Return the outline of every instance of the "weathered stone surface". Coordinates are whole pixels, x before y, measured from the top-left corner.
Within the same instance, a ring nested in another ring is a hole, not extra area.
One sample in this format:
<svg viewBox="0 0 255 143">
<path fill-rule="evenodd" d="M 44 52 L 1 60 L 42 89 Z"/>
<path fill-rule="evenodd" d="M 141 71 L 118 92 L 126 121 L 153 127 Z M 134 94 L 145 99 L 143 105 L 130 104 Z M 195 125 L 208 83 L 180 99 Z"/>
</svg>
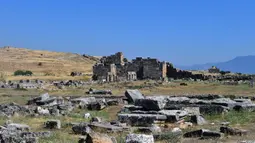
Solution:
<svg viewBox="0 0 255 143">
<path fill-rule="evenodd" d="M 144 99 L 144 96 L 138 91 L 140 90 L 132 90 L 128 89 L 127 91 L 126 89 L 125 95 L 127 98 L 129 103 L 133 103 L 138 99 Z"/>
<path fill-rule="evenodd" d="M 57 98 L 55 97 L 51 97 L 45 100 L 41 100 L 36 102 L 36 104 L 40 106 L 41 105 L 46 105 L 50 106 L 58 104 L 57 103 Z"/>
<path fill-rule="evenodd" d="M 245 104 L 252 104 L 254 103 L 250 100 L 252 99 L 234 99 L 235 102 Z"/>
<path fill-rule="evenodd" d="M 91 114 L 89 113 L 85 113 L 84 116 L 85 119 L 87 119 L 91 118 Z"/>
<path fill-rule="evenodd" d="M 87 108 L 90 110 L 102 110 L 103 109 L 107 107 L 105 106 L 107 106 L 105 102 L 101 101 L 98 101 L 88 104 Z"/>
<path fill-rule="evenodd" d="M 37 143 L 37 138 L 22 138 L 18 136 L 14 135 L 5 135 L 7 134 L 3 135 L 0 137 L 0 141 L 3 143 Z"/>
<path fill-rule="evenodd" d="M 122 127 L 124 126 L 122 123 L 116 120 L 114 120 L 109 123 L 112 125 Z"/>
<path fill-rule="evenodd" d="M 0 142 L 3 143 L 37 143 L 37 138 L 40 137 L 50 137 L 51 135 L 51 133 L 49 132 L 29 132 L 30 129 L 29 126 L 21 124 L 16 124 L 12 123 L 7 125 L 6 124 L 6 128 L 4 127 L 0 128 Z"/>
<path fill-rule="evenodd" d="M 185 133 L 184 136 L 184 137 L 189 138 L 198 138 L 196 137 L 205 138 L 220 138 L 221 136 L 221 134 L 217 132 L 212 131 L 204 129 L 200 129 L 200 130 L 193 131 Z"/>
<path fill-rule="evenodd" d="M 133 129 L 139 132 L 140 133 L 155 133 L 153 134 L 158 133 L 162 132 L 161 131 L 161 128 L 158 126 L 154 124 L 155 125 L 153 125 L 150 127 L 134 127 Z"/>
<path fill-rule="evenodd" d="M 88 124 L 89 127 L 94 130 L 104 131 L 117 132 L 122 132 L 123 130 L 123 128 L 121 127 L 115 126 L 110 124 L 95 122 Z"/>
<path fill-rule="evenodd" d="M 166 97 L 160 96 L 154 96 L 156 97 L 152 97 L 143 99 L 139 99 L 135 100 L 135 106 L 141 106 L 146 110 L 153 110 L 158 111 L 162 109 L 164 109 L 164 108 L 168 101 Z"/>
<path fill-rule="evenodd" d="M 29 100 L 27 104 L 29 105 L 36 104 L 36 102 L 41 101 L 48 100 L 46 99 L 50 98 L 49 94 L 48 93 L 44 93 L 46 94 L 43 94 L 38 97 L 32 98 L 34 99 Z"/>
<path fill-rule="evenodd" d="M 88 94 L 92 94 L 105 95 L 107 94 L 112 95 L 112 94 L 111 90 L 99 90 L 90 88 L 88 92 L 85 93 Z"/>
<path fill-rule="evenodd" d="M 72 128 L 73 132 L 76 134 L 86 135 L 90 133 L 91 132 L 91 128 L 89 127 L 87 123 L 80 123 L 78 124 L 74 124 Z"/>
<path fill-rule="evenodd" d="M 139 110 L 142 110 L 144 108 L 142 106 L 128 105 L 124 105 L 122 109 L 120 110 L 123 112 L 127 112 Z"/>
<path fill-rule="evenodd" d="M 52 129 L 60 129 L 61 127 L 61 121 L 59 120 L 51 120 L 47 121 L 43 124 L 45 124 L 45 128 Z"/>
<path fill-rule="evenodd" d="M 190 98 L 189 104 L 209 104 L 212 102 L 209 100 L 204 100 L 193 98 L 191 100 Z"/>
<path fill-rule="evenodd" d="M 171 122 L 173 123 L 178 121 L 182 119 L 189 114 L 185 111 L 183 110 L 160 110 L 162 111 L 158 111 L 158 113 L 166 116 L 167 118 L 166 122 Z"/>
<path fill-rule="evenodd" d="M 60 116 L 60 110 L 56 108 L 52 108 L 50 111 L 50 114 L 54 116 Z"/>
<path fill-rule="evenodd" d="M 242 111 L 242 110 L 251 112 L 255 111 L 255 104 L 238 104 L 240 105 L 236 105 L 233 109 L 237 111 Z"/>
<path fill-rule="evenodd" d="M 108 106 L 114 106 L 119 104 L 119 103 L 118 99 L 111 99 L 106 101 Z"/>
<path fill-rule="evenodd" d="M 29 108 L 25 106 L 21 106 L 15 103 L 10 103 L 8 104 L 0 104 L 0 113 L 1 113 L 0 115 L 3 116 L 7 116 L 9 117 L 14 115 L 15 114 L 29 115 L 30 114 L 34 112 Z"/>
<path fill-rule="evenodd" d="M 139 110 L 137 110 L 135 111 L 130 112 L 133 114 L 159 114 L 159 111 L 147 111 Z"/>
<path fill-rule="evenodd" d="M 235 128 L 227 127 L 220 127 L 220 132 L 225 134 L 228 135 L 239 135 L 240 136 L 247 135 L 247 130 L 243 130 Z"/>
<path fill-rule="evenodd" d="M 22 124 L 13 123 L 9 124 L 6 126 L 8 130 L 12 130 L 25 131 L 30 131 L 30 127 L 28 125 Z"/>
<path fill-rule="evenodd" d="M 190 99 L 187 97 L 167 97 L 167 104 L 189 104 Z"/>
<path fill-rule="evenodd" d="M 237 103 L 229 98 L 220 98 L 212 100 L 212 102 L 210 103 L 217 105 L 226 106 L 224 107 L 229 107 L 231 110 L 236 104 Z"/>
<path fill-rule="evenodd" d="M 23 132 L 21 133 L 21 137 L 25 138 L 23 137 L 28 138 L 35 138 L 40 137 L 38 138 L 43 137 L 43 138 L 47 137 L 51 137 L 52 136 L 52 132 L 48 131 L 44 132 Z"/>
<path fill-rule="evenodd" d="M 197 124 L 198 125 L 202 125 L 207 124 L 207 121 L 200 115 L 193 115 L 189 118 L 192 120 L 189 120 L 193 123 Z"/>
<path fill-rule="evenodd" d="M 223 98 L 223 96 L 221 95 L 207 94 L 205 95 L 188 95 L 189 98 L 193 98 L 205 100 L 211 100 L 219 98 Z"/>
<path fill-rule="evenodd" d="M 73 111 L 74 107 L 72 104 L 73 103 L 68 102 L 70 103 L 61 104 L 57 105 L 57 109 L 58 109 L 63 112 L 63 111 L 68 113 L 69 112 Z"/>
<path fill-rule="evenodd" d="M 221 122 L 221 125 L 223 126 L 227 126 L 231 123 L 229 122 Z"/>
<path fill-rule="evenodd" d="M 201 114 L 206 114 L 204 115 L 209 114 L 223 114 L 221 113 L 225 112 L 229 110 L 229 108 L 221 106 L 222 105 L 199 105 L 199 107 Z"/>
<path fill-rule="evenodd" d="M 126 143 L 154 143 L 154 139 L 152 135 L 137 134 L 128 134 L 126 138 Z"/>
<path fill-rule="evenodd" d="M 164 121 L 168 118 L 164 115 L 148 114 L 118 114 L 118 120 L 122 123 L 127 123 L 128 125 L 135 126 L 141 126 L 146 127 L 151 126 L 154 122 L 155 121 Z"/>
<path fill-rule="evenodd" d="M 50 111 L 46 108 L 45 109 L 39 106 L 38 106 L 36 110 L 36 112 L 40 115 L 50 115 Z"/>
<path fill-rule="evenodd" d="M 86 143 L 86 136 L 83 136 L 79 137 L 79 139 L 78 143 Z"/>
<path fill-rule="evenodd" d="M 200 108 L 198 107 L 184 107 L 181 109 L 185 111 L 190 115 L 200 115 Z"/>
<path fill-rule="evenodd" d="M 88 97 L 86 98 L 79 98 L 71 99 L 71 103 L 76 104 L 80 106 L 80 108 L 84 108 L 82 109 L 87 108 L 87 104 L 88 105 L 91 103 L 96 102 L 96 98 L 94 97 Z"/>
<path fill-rule="evenodd" d="M 109 136 L 105 134 L 101 134 L 93 132 L 89 134 L 88 134 L 86 139 L 86 143 L 113 143 L 112 137 L 109 137 Z"/>
<path fill-rule="evenodd" d="M 98 117 L 92 117 L 91 120 L 91 122 L 102 122 L 102 118 Z"/>
</svg>

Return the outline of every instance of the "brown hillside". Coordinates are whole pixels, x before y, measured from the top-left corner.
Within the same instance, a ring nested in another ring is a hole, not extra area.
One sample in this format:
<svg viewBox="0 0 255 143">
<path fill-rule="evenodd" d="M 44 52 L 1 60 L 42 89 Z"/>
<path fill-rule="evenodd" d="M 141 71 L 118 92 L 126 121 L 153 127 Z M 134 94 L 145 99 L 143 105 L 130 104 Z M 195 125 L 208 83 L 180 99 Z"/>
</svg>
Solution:
<svg viewBox="0 0 255 143">
<path fill-rule="evenodd" d="M 36 75 L 40 75 L 42 76 L 47 74 L 60 75 L 69 75 L 71 71 L 75 71 L 85 73 L 91 73 L 92 71 L 92 65 L 96 62 L 97 58 L 85 56 L 87 57 L 85 57 L 78 54 L 69 53 L 55 52 L 35 50 L 26 49 L 22 48 L 4 47 L 5 48 L 0 48 L 0 72 L 4 72 L 8 75 L 12 75 L 14 71 L 19 70 L 30 70 Z"/>
</svg>

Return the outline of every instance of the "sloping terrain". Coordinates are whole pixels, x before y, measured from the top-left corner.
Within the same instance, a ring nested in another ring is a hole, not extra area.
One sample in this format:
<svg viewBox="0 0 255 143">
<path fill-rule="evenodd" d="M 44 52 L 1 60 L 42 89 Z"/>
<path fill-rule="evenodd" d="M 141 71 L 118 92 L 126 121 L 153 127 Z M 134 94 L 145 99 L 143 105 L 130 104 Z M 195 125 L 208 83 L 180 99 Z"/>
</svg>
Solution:
<svg viewBox="0 0 255 143">
<path fill-rule="evenodd" d="M 184 70 L 206 70 L 212 66 L 215 66 L 221 69 L 222 70 L 234 72 L 237 72 L 251 74 L 255 74 L 255 66 L 254 68 L 253 64 L 255 60 L 255 56 L 241 56 L 225 62 L 215 63 L 210 63 L 198 65 L 188 66 L 176 66 Z"/>
<path fill-rule="evenodd" d="M 93 64 L 95 63 L 97 58 L 91 57 L 92 58 L 82 56 L 82 55 L 70 53 L 55 52 L 45 51 L 33 50 L 21 48 L 3 47 L 5 48 L 0 48 L 0 72 L 4 72 L 8 75 L 12 75 L 14 71 L 19 70 L 28 70 L 32 71 L 35 75 L 69 75 L 71 71 L 75 71 L 85 73 L 91 73 Z"/>
</svg>

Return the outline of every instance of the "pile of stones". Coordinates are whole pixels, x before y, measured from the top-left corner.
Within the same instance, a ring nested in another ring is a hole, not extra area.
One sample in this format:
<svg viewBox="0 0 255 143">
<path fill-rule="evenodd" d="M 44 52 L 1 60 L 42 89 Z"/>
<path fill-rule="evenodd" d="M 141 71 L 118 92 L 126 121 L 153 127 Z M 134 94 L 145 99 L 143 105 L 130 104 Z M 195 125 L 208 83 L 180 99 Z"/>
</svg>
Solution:
<svg viewBox="0 0 255 143">
<path fill-rule="evenodd" d="M 129 128 L 134 128 L 139 131 L 145 131 L 154 135 L 154 139 L 157 140 L 160 133 L 163 128 L 158 127 L 157 125 L 162 124 L 179 124 L 181 128 L 181 124 L 191 125 L 204 125 L 209 123 L 203 118 L 204 115 L 211 114 L 219 114 L 226 113 L 231 110 L 239 111 L 244 110 L 248 112 L 252 112 L 255 111 L 255 104 L 249 99 L 232 99 L 219 95 L 203 95 L 181 96 L 164 96 L 166 95 L 158 96 L 143 96 L 139 91 L 135 90 L 127 90 L 125 94 L 128 99 L 129 105 L 125 105 L 122 109 L 118 115 L 118 121 L 123 124 L 124 122 Z M 183 134 L 182 136 L 186 138 L 194 137 L 207 138 L 218 138 L 222 137 L 222 133 L 229 135 L 243 135 L 247 133 L 247 131 L 226 126 L 222 126 L 218 131 L 212 131 L 204 129 L 197 130 Z M 173 130 L 172 129 L 172 133 L 181 132 L 178 128 Z"/>
<path fill-rule="evenodd" d="M 247 131 L 235 128 L 229 126 L 229 123 L 222 123 L 221 127 L 217 131 L 213 131 L 206 129 L 200 129 L 183 133 L 182 129 L 188 126 L 209 124 L 204 118 L 203 116 L 209 114 L 222 114 L 232 110 L 239 111 L 244 110 L 248 112 L 252 112 L 255 111 L 255 105 L 250 98 L 229 98 L 219 95 L 196 95 L 174 96 L 159 95 L 151 96 L 145 96 L 137 90 L 127 90 L 124 96 L 102 95 L 97 95 L 81 97 L 53 97 L 46 93 L 34 98 L 30 99 L 24 107 L 15 103 L 5 104 L 0 104 L 0 116 L 10 117 L 16 115 L 44 116 L 48 115 L 53 116 L 66 116 L 76 108 L 92 110 L 101 110 L 114 105 L 123 105 L 117 116 L 117 120 L 109 121 L 105 121 L 98 117 L 92 117 L 88 112 L 83 117 L 90 120 L 89 122 L 71 123 L 72 129 L 75 134 L 82 135 L 78 143 L 117 143 L 116 138 L 105 134 L 108 133 L 123 133 L 127 134 L 126 139 L 126 143 L 153 143 L 158 140 L 171 139 L 174 137 L 181 138 L 200 138 L 204 139 L 211 138 L 220 138 L 224 135 L 238 135 L 242 136 L 247 134 Z M 16 124 L 8 121 L 6 124 L 0 127 L 0 142 L 26 142 L 32 143 L 36 142 L 38 137 L 50 137 L 52 132 L 31 132 L 29 126 L 20 124 Z M 44 123 L 45 128 L 50 129 L 61 129 L 61 121 L 52 119 L 54 120 L 49 120 Z M 176 126 L 170 128 L 170 124 Z M 142 134 L 133 134 L 137 132 Z"/>
<path fill-rule="evenodd" d="M 51 137 L 52 135 L 53 134 L 49 131 L 43 132 L 33 132 L 29 131 L 31 130 L 29 126 L 28 125 L 13 123 L 10 121 L 5 124 L 6 125 L 0 126 L 0 142 L 3 143 L 37 143 L 38 138 L 44 137 L 42 138 Z"/>
</svg>

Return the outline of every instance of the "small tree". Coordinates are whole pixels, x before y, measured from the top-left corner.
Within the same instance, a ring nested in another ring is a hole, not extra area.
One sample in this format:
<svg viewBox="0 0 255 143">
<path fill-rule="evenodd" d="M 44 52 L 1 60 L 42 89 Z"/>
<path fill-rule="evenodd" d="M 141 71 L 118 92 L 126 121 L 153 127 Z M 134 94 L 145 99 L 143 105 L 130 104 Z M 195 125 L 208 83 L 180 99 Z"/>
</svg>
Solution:
<svg viewBox="0 0 255 143">
<path fill-rule="evenodd" d="M 224 71 L 220 71 L 220 72 L 221 75 L 225 75 L 227 73 Z"/>
<path fill-rule="evenodd" d="M 126 63 L 129 61 L 127 60 L 129 59 L 125 58 L 122 60 Z"/>
<path fill-rule="evenodd" d="M 38 66 L 42 66 L 42 62 L 40 62 L 39 61 Z"/>
<path fill-rule="evenodd" d="M 23 74 L 25 73 L 21 70 L 18 70 L 14 72 L 14 76 L 24 75 Z"/>
<path fill-rule="evenodd" d="M 33 73 L 30 71 L 26 71 L 18 70 L 14 72 L 14 76 L 31 76 Z"/>
<path fill-rule="evenodd" d="M 33 73 L 30 71 L 25 71 L 24 74 L 26 76 L 31 76 Z"/>
</svg>

